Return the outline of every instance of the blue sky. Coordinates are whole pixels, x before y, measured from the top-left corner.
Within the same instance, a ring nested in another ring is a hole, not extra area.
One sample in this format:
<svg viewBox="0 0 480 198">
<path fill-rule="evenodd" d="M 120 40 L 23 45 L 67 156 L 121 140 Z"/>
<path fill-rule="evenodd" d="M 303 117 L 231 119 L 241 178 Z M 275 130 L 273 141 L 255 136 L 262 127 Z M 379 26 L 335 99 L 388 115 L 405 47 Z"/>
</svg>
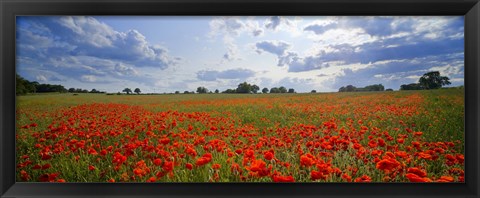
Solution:
<svg viewBox="0 0 480 198">
<path fill-rule="evenodd" d="M 419 77 L 428 71 L 439 71 L 450 78 L 453 86 L 464 85 L 464 16 L 399 16 L 377 17 L 307 16 L 298 17 L 266 16 L 247 17 L 171 16 L 71 16 L 41 16 L 17 16 L 17 73 L 31 81 L 63 85 L 67 88 L 95 89 L 110 92 L 117 92 L 127 88 L 139 88 L 145 93 L 158 93 L 180 91 L 195 91 L 197 87 L 204 86 L 210 90 L 234 88 L 240 83 L 246 81 L 264 88 L 284 86 L 300 92 L 309 92 L 314 89 L 321 92 L 337 91 L 341 86 L 352 85 L 359 87 L 375 84 L 382 84 L 387 88 L 398 90 L 401 84 L 417 82 Z"/>
</svg>

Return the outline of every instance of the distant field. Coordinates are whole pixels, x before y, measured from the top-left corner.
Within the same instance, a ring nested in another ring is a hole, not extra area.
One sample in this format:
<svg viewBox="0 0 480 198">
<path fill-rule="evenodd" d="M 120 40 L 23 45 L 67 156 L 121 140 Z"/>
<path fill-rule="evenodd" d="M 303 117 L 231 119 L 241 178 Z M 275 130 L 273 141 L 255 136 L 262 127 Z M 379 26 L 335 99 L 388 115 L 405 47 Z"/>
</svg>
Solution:
<svg viewBox="0 0 480 198">
<path fill-rule="evenodd" d="M 439 90 L 341 93 L 291 94 L 197 94 L 151 95 L 59 94 L 26 95 L 17 97 L 17 181 L 72 182 L 294 182 L 463 182 L 464 168 L 464 89 L 443 89 Z"/>
</svg>

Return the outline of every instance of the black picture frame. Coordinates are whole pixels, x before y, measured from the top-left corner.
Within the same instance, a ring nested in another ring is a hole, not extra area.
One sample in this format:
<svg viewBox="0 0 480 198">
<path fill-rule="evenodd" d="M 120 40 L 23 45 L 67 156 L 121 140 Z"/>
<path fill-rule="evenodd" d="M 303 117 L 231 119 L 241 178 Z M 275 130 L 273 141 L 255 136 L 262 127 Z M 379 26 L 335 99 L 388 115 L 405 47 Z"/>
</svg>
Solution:
<svg viewBox="0 0 480 198">
<path fill-rule="evenodd" d="M 0 76 L 0 197 L 162 197 L 328 197 L 389 197 L 424 197 L 428 196 L 441 197 L 479 197 L 479 183 L 480 125 L 479 112 L 480 68 L 480 4 L 478 0 L 136 0 L 0 0 L 0 10 L 1 48 L 0 59 L 1 65 Z M 465 21 L 465 173 L 465 183 L 423 183 L 419 184 L 407 183 L 373 183 L 369 184 L 353 183 L 305 183 L 291 184 L 257 183 L 165 183 L 161 184 L 139 183 L 15 183 L 15 176 L 15 17 L 19 15 L 193 15 L 294 15 L 298 16 L 309 15 L 465 15 Z"/>
</svg>

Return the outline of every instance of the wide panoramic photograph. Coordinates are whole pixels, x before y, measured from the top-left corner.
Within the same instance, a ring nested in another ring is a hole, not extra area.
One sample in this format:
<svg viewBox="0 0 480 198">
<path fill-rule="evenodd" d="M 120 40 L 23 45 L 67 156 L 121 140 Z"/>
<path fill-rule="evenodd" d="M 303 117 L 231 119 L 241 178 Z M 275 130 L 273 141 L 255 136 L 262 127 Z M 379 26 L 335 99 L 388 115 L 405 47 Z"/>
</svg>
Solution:
<svg viewBox="0 0 480 198">
<path fill-rule="evenodd" d="M 16 182 L 158 182 L 162 183 L 221 182 L 235 183 L 256 182 L 298 182 L 339 183 L 362 182 L 392 183 L 429 182 L 464 182 L 465 127 L 464 80 L 464 16 L 16 16 Z"/>
</svg>

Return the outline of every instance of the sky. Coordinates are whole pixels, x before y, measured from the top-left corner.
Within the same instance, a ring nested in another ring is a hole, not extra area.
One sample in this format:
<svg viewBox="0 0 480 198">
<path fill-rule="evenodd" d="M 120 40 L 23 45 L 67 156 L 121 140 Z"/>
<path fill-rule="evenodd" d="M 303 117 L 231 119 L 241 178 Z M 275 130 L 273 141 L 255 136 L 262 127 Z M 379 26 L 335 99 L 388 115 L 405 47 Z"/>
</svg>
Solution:
<svg viewBox="0 0 480 198">
<path fill-rule="evenodd" d="M 359 87 L 375 84 L 398 90 L 401 84 L 415 83 L 425 72 L 440 71 L 441 75 L 449 77 L 453 86 L 464 85 L 464 16 L 259 16 L 105 16 L 18 16 L 16 24 L 16 72 L 27 80 L 41 83 L 60 84 L 67 88 L 95 89 L 113 93 L 120 92 L 125 88 L 139 88 L 144 93 L 164 93 L 194 91 L 201 85 L 212 91 L 236 88 L 239 83 L 245 82 L 258 85 L 260 89 L 284 86 L 288 89 L 293 88 L 297 92 L 336 92 L 341 86 L 352 85 Z"/>
</svg>

